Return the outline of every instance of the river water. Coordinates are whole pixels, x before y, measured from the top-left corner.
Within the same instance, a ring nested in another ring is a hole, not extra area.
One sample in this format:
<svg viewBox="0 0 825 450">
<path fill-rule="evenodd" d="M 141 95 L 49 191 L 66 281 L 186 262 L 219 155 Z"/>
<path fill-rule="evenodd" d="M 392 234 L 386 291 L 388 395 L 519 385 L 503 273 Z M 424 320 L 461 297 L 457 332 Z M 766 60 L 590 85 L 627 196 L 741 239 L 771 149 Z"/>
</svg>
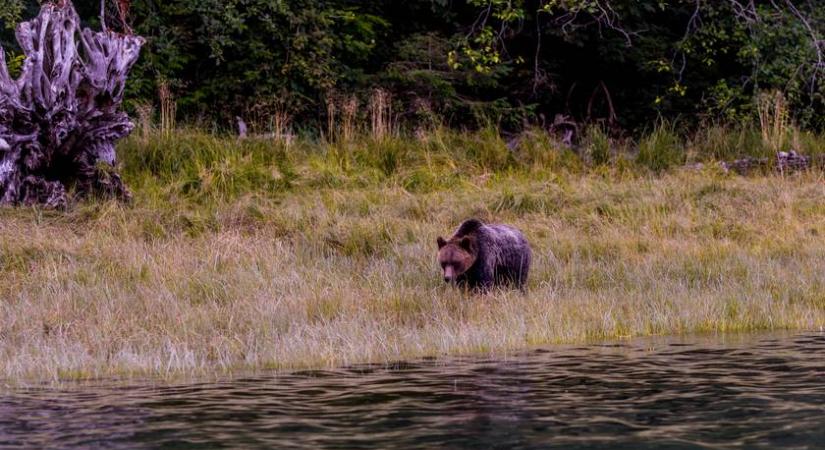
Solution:
<svg viewBox="0 0 825 450">
<path fill-rule="evenodd" d="M 825 448 L 825 333 L 800 334 L 699 337 L 639 340 L 621 343 L 535 350 L 496 359 L 462 358 L 429 359 L 388 366 L 360 366 L 337 370 L 255 375 L 223 382 L 171 385 L 151 383 L 97 383 L 0 391 L 0 448 L 271 448 L 392 449 L 425 448 L 485 449 L 492 448 L 627 448 Z"/>
</svg>

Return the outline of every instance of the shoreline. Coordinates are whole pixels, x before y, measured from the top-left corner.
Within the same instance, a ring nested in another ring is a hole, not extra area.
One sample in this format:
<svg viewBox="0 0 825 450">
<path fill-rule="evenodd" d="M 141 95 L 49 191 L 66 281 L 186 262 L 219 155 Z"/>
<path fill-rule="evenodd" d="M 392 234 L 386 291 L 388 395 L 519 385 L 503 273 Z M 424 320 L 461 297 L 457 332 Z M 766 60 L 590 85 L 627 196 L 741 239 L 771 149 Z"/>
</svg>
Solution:
<svg viewBox="0 0 825 450">
<path fill-rule="evenodd" d="M 663 347 L 699 346 L 703 349 L 737 347 L 756 338 L 772 338 L 785 339 L 796 336 L 822 335 L 825 331 L 823 327 L 818 330 L 791 329 L 723 332 L 710 331 L 669 335 L 654 335 L 598 339 L 590 341 L 540 344 L 525 348 L 502 349 L 485 353 L 467 353 L 432 355 L 417 355 L 404 359 L 380 362 L 358 362 L 343 366 L 321 367 L 266 368 L 262 367 L 238 367 L 218 372 L 205 371 L 188 373 L 183 372 L 161 375 L 149 373 L 112 374 L 96 377 L 60 379 L 56 380 L 34 379 L 0 380 L 0 392 L 23 392 L 27 390 L 48 389 L 58 387 L 71 390 L 92 387 L 169 386 L 234 382 L 232 380 L 289 376 L 311 376 L 337 374 L 356 374 L 360 371 L 385 371 L 402 370 L 409 365 L 416 366 L 449 367 L 458 365 L 488 363 L 501 364 L 515 363 L 536 352 L 542 353 L 567 352 L 584 348 L 598 347 L 603 353 L 619 353 L 632 352 L 655 353 Z"/>
</svg>

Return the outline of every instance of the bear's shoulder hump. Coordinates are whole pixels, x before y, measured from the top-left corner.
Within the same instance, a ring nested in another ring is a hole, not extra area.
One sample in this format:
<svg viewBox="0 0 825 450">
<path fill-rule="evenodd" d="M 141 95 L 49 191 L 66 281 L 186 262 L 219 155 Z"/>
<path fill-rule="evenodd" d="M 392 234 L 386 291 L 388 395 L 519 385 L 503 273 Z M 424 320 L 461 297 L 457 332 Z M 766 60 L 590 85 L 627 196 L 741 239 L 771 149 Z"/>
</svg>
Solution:
<svg viewBox="0 0 825 450">
<path fill-rule="evenodd" d="M 482 221 L 473 218 L 465 221 L 460 225 L 455 234 L 457 237 L 469 235 L 478 232 L 485 225 Z"/>
</svg>

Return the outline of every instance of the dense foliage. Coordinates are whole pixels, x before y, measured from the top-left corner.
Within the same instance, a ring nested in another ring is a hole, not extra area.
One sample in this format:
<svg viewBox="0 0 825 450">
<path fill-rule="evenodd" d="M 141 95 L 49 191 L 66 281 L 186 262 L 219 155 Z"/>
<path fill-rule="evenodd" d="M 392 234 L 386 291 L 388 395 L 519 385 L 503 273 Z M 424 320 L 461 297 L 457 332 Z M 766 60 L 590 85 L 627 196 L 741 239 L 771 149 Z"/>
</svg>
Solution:
<svg viewBox="0 0 825 450">
<path fill-rule="evenodd" d="M 411 126 L 432 119 L 460 126 L 476 126 L 480 120 L 495 120 L 506 128 L 518 128 L 527 123 L 549 125 L 563 115 L 577 122 L 600 122 L 623 129 L 639 129 L 660 116 L 688 123 L 752 120 L 757 93 L 776 89 L 784 92 L 799 125 L 818 130 L 825 128 L 825 64 L 824 60 L 825 4 L 822 0 L 707 1 L 703 0 L 373 0 L 132 0 L 127 25 L 150 40 L 129 88 L 132 105 L 156 101 L 159 81 L 169 85 L 176 97 L 180 119 L 207 125 L 230 126 L 233 116 L 253 117 L 286 110 L 302 128 L 322 127 L 330 100 L 356 93 L 364 106 L 371 92 L 379 86 L 390 92 L 400 121 Z M 0 18 L 4 23 L 0 42 L 8 52 L 15 52 L 10 23 L 37 10 L 37 0 L 0 0 Z M 99 1 L 77 0 L 76 5 L 85 19 L 99 21 Z M 109 7 L 110 26 L 123 28 Z"/>
</svg>

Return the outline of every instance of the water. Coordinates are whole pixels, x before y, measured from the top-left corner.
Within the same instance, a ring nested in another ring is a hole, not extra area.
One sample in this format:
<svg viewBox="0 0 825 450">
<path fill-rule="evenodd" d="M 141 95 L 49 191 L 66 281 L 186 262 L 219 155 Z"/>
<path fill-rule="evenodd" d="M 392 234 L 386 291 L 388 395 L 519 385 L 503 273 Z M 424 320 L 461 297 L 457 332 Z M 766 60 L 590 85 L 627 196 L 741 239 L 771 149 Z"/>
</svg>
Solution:
<svg viewBox="0 0 825 450">
<path fill-rule="evenodd" d="M 747 336 L 734 338 L 691 338 L 637 341 L 616 345 L 553 348 L 528 352 L 499 360 L 477 359 L 424 360 L 390 367 L 361 366 L 338 370 L 249 377 L 226 382 L 167 386 L 87 384 L 57 389 L 26 389 L 0 394 L 0 448 L 328 448 L 339 449 L 376 448 L 543 448 L 825 448 L 825 334 L 812 333 L 800 335 Z"/>
</svg>

